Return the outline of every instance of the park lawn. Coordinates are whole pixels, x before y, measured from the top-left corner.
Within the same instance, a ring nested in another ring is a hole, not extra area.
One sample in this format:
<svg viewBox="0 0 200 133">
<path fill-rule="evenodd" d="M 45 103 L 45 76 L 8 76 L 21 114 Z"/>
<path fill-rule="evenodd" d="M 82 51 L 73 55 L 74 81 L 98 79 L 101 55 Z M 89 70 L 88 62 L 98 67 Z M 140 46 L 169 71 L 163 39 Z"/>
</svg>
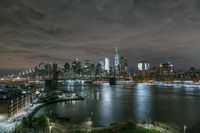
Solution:
<svg viewBox="0 0 200 133">
<path fill-rule="evenodd" d="M 146 129 L 138 127 L 134 129 L 131 129 L 119 131 L 116 133 L 161 133 L 158 131 L 154 130 L 150 129 L 152 130 L 148 129 Z"/>
</svg>

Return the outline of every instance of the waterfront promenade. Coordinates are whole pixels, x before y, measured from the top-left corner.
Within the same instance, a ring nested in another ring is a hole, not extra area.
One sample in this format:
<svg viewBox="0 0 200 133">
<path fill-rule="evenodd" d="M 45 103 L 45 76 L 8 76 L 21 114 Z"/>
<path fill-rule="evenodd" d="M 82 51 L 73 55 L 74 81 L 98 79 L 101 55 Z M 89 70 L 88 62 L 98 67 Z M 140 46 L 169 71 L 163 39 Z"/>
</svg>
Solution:
<svg viewBox="0 0 200 133">
<path fill-rule="evenodd" d="M 71 96 L 69 97 L 60 98 L 56 99 L 47 101 L 40 102 L 39 103 L 37 99 L 34 101 L 32 105 L 28 105 L 27 107 L 22 110 L 21 110 L 13 116 L 8 119 L 9 120 L 5 120 L 1 122 L 0 123 L 0 133 L 9 133 L 14 132 L 15 128 L 19 126 L 22 122 L 23 118 L 25 118 L 29 116 L 29 115 L 34 116 L 34 115 L 38 110 L 46 105 L 58 102 L 73 101 L 85 100 L 84 99 L 82 96 Z"/>
</svg>

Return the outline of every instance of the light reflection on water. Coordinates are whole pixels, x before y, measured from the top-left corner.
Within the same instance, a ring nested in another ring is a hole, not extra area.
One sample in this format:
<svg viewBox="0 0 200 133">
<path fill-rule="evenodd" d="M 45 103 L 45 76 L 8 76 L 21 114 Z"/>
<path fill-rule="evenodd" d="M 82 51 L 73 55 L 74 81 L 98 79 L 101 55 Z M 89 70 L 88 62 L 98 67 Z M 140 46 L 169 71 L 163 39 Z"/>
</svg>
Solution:
<svg viewBox="0 0 200 133">
<path fill-rule="evenodd" d="M 104 121 L 106 124 L 106 121 L 111 121 L 113 117 L 113 111 L 112 113 L 113 109 L 113 97 L 111 89 L 113 89 L 108 85 L 110 84 L 104 84 L 103 83 L 102 88 L 107 88 L 107 90 L 106 91 L 102 91 L 101 95 L 100 93 L 101 97 L 100 108 L 99 106 L 100 110 L 100 116 L 104 116 L 105 117 L 100 117 L 100 122 L 101 120 L 104 124 Z"/>
<path fill-rule="evenodd" d="M 37 112 L 36 116 L 43 115 L 50 115 L 50 110 L 60 116 L 65 117 L 69 117 L 72 121 L 77 123 L 85 121 L 87 118 L 91 118 L 94 126 L 101 126 L 109 124 L 115 122 L 131 120 L 138 121 L 160 121 L 164 122 L 175 123 L 181 126 L 186 125 L 191 129 L 199 129 L 200 117 L 200 90 L 199 88 L 184 86 L 180 87 L 172 86 L 161 86 L 142 84 L 123 84 L 112 86 L 106 83 L 100 84 L 88 84 L 70 83 L 66 83 L 64 87 L 66 92 L 75 92 L 82 95 L 87 99 L 84 101 L 74 102 L 65 102 L 48 105 L 42 108 Z M 190 130 L 194 133 L 196 131 Z"/>
<path fill-rule="evenodd" d="M 135 99 L 136 110 L 135 110 L 136 119 L 140 121 L 144 121 L 148 119 L 149 119 L 150 115 L 149 117 L 151 110 L 151 101 L 152 103 L 150 87 L 143 84 L 137 84 L 137 87 Z"/>
</svg>

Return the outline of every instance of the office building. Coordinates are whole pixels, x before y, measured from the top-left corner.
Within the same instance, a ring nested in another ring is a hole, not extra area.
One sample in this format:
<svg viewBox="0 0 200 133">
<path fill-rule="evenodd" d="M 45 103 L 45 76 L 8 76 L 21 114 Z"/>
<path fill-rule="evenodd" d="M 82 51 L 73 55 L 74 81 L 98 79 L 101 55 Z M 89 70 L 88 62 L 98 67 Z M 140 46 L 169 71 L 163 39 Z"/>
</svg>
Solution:
<svg viewBox="0 0 200 133">
<path fill-rule="evenodd" d="M 119 68 L 120 59 L 119 58 L 118 48 L 116 46 L 115 50 L 114 59 L 114 64 L 115 70 L 118 70 Z"/>
<path fill-rule="evenodd" d="M 51 64 L 46 64 L 45 67 L 45 77 L 48 79 L 57 79 L 58 73 L 57 67 L 58 68 L 57 64 L 49 63 Z"/>
<path fill-rule="evenodd" d="M 85 64 L 83 68 L 82 69 L 82 74 L 86 76 L 86 75 L 89 76 L 93 75 L 95 70 L 94 71 L 95 68 L 94 63 L 93 65 L 91 60 L 85 60 Z"/>
<path fill-rule="evenodd" d="M 6 120 L 14 115 L 19 112 L 26 108 L 36 97 L 36 90 L 34 89 L 26 88 L 28 89 L 23 89 L 16 87 L 2 87 L 1 85 L 0 90 L 0 106 L 1 106 L 0 110 L 1 118 L 0 116 L 0 121 L 2 121 Z"/>
<path fill-rule="evenodd" d="M 105 72 L 109 72 L 110 68 L 110 62 L 108 58 L 103 58 L 105 59 L 101 59 L 99 62 L 101 65 L 101 69 Z"/>
<path fill-rule="evenodd" d="M 128 75 L 128 63 L 127 59 L 126 59 L 123 57 L 121 57 L 120 60 L 120 67 L 119 65 L 120 71 L 120 75 L 125 76 L 127 73 Z"/>
<path fill-rule="evenodd" d="M 148 78 L 148 71 L 150 68 L 150 64 L 146 61 L 142 61 L 138 62 L 138 64 L 139 76 L 139 80 L 147 80 Z"/>
<path fill-rule="evenodd" d="M 142 61 L 138 63 L 138 70 L 141 71 L 145 71 L 150 69 L 150 64 L 149 63 L 145 61 Z"/>
<path fill-rule="evenodd" d="M 109 72 L 110 66 L 110 62 L 108 58 L 105 58 L 104 61 L 104 70 L 107 72 Z"/>
<path fill-rule="evenodd" d="M 172 65 L 169 61 L 168 63 L 164 63 L 160 64 L 159 69 L 159 75 L 162 76 L 167 76 L 173 73 L 174 69 L 173 63 Z"/>
<path fill-rule="evenodd" d="M 160 64 L 159 69 L 159 75 L 161 79 L 159 80 L 170 81 L 171 81 L 173 77 L 174 68 L 173 63 L 172 65 L 169 61 L 168 63 L 164 63 Z"/>
</svg>

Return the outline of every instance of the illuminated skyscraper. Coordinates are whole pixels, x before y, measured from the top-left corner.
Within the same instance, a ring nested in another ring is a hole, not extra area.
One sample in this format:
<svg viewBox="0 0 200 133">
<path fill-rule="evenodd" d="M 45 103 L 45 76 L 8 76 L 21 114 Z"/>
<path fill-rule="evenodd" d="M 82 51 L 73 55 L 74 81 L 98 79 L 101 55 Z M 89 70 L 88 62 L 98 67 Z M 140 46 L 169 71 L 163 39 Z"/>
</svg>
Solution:
<svg viewBox="0 0 200 133">
<path fill-rule="evenodd" d="M 118 48 L 116 46 L 115 50 L 114 61 L 115 70 L 118 70 L 120 61 L 119 57 Z"/>
<path fill-rule="evenodd" d="M 142 80 L 147 80 L 148 78 L 148 71 L 150 68 L 150 64 L 148 62 L 144 61 L 140 61 L 138 64 L 139 75 L 139 79 Z"/>
<path fill-rule="evenodd" d="M 107 58 L 100 60 L 99 62 L 101 65 L 102 70 L 108 72 L 109 72 L 110 67 L 109 63 L 109 59 Z"/>
<path fill-rule="evenodd" d="M 105 66 L 104 67 L 105 71 L 109 72 L 110 67 L 109 63 L 109 59 L 107 58 L 105 58 L 104 63 Z"/>
<path fill-rule="evenodd" d="M 145 61 L 142 61 L 138 63 L 138 69 L 139 71 L 148 70 L 150 67 L 149 63 Z"/>
</svg>

